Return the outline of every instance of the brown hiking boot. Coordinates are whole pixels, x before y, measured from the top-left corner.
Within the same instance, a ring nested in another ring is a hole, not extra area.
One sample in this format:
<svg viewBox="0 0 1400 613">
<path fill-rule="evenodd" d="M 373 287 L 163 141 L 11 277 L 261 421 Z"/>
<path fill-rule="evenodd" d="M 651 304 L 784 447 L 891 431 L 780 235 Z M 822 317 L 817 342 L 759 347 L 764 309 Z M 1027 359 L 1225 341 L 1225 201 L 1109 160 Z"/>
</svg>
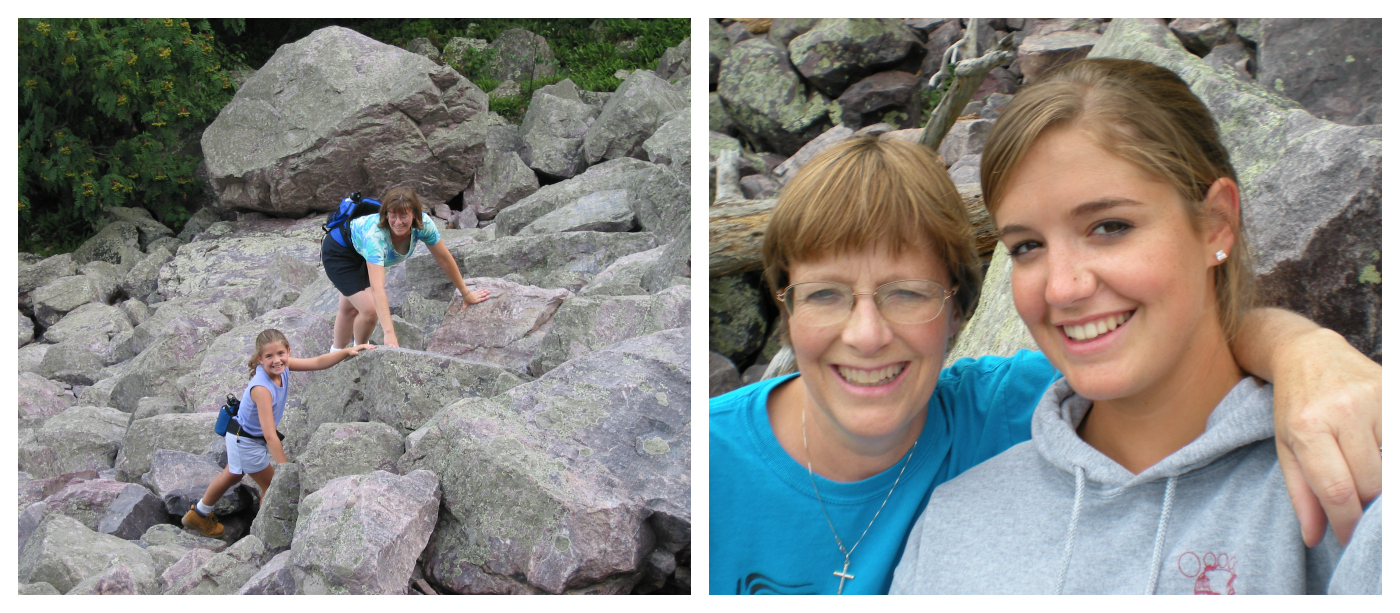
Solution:
<svg viewBox="0 0 1400 613">
<path fill-rule="evenodd" d="M 224 532 L 224 526 L 218 522 L 216 515 L 212 512 L 206 516 L 201 516 L 192 504 L 190 509 L 183 517 L 181 522 L 184 527 L 197 530 L 208 536 L 217 538 L 222 536 Z"/>
</svg>

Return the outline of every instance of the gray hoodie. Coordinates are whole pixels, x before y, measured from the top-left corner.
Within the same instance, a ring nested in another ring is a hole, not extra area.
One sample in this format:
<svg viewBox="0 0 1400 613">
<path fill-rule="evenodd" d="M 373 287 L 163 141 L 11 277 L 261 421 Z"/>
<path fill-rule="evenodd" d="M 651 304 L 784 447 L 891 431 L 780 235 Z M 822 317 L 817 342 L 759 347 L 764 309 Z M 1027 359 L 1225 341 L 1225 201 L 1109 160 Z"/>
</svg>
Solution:
<svg viewBox="0 0 1400 613">
<path fill-rule="evenodd" d="M 891 588 L 892 593 L 986 594 L 1121 593 L 1154 594 L 1285 594 L 1325 592 L 1342 549 L 1330 530 L 1318 548 L 1306 548 L 1278 466 L 1272 423 L 1272 387 L 1246 377 L 1214 408 L 1202 436 L 1136 476 L 1080 439 L 1075 430 L 1092 402 L 1075 394 L 1063 378 L 1048 389 L 1033 417 L 1031 438 L 937 488 L 912 530 Z M 1374 559 L 1352 562 L 1359 574 L 1379 576 L 1379 517 L 1369 518 L 1374 526 Z M 1366 576 L 1350 580 L 1348 585 L 1368 585 Z"/>
</svg>

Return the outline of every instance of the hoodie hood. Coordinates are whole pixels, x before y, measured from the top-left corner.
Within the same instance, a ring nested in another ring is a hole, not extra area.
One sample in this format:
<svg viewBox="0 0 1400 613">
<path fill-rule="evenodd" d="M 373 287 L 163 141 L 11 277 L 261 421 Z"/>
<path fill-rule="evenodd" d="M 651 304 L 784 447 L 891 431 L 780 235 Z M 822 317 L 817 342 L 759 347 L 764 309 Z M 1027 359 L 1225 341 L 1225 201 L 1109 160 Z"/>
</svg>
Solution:
<svg viewBox="0 0 1400 613">
<path fill-rule="evenodd" d="M 1225 454 L 1251 443 L 1273 437 L 1272 386 L 1246 376 L 1222 399 L 1207 420 L 1205 432 L 1190 443 L 1136 476 L 1082 440 L 1075 431 L 1093 402 L 1075 393 L 1064 378 L 1055 382 L 1042 398 L 1034 413 L 1032 424 L 1032 440 L 1043 459 L 1051 465 L 1071 475 L 1082 468 L 1085 480 L 1111 488 L 1129 487 L 1181 475 L 1209 464 Z"/>
</svg>

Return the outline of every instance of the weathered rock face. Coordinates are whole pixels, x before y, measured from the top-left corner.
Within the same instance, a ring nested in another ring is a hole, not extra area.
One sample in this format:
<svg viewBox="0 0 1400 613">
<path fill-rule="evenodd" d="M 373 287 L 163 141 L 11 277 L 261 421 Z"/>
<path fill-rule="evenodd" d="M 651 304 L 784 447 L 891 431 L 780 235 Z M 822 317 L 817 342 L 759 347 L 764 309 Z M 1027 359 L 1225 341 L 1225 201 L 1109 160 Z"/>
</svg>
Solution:
<svg viewBox="0 0 1400 613">
<path fill-rule="evenodd" d="M 636 213 L 631 202 L 632 196 L 627 190 L 608 190 L 587 195 L 572 203 L 545 214 L 518 231 L 517 236 L 525 236 L 578 231 L 623 232 L 632 230 L 636 223 Z"/>
<path fill-rule="evenodd" d="M 986 355 L 1010 356 L 1022 349 L 1037 351 L 1038 347 L 1016 310 L 1010 289 L 1010 282 L 1012 262 L 1005 244 L 998 243 L 983 281 L 983 289 L 976 311 L 963 327 L 945 359 L 945 366 L 965 357 L 977 358 Z"/>
<path fill-rule="evenodd" d="M 300 485 L 301 465 L 296 463 L 283 463 L 277 465 L 271 482 L 263 495 L 257 515 L 249 528 L 249 535 L 258 537 L 267 547 L 270 552 L 279 553 L 290 548 L 296 523 L 298 506 L 300 499 Z"/>
<path fill-rule="evenodd" d="M 529 362 L 538 350 L 540 342 L 553 326 L 553 318 L 560 305 L 574 294 L 564 289 L 546 289 L 487 278 L 465 279 L 469 288 L 490 290 L 492 296 L 488 301 L 461 309 L 461 297 L 454 298 L 448 307 L 447 316 L 435 330 L 427 345 L 427 351 L 475 361 L 493 363 L 524 375 Z"/>
<path fill-rule="evenodd" d="M 403 437 L 393 428 L 381 422 L 351 422 L 347 423 L 322 423 L 315 431 L 306 450 L 301 454 L 300 499 L 304 499 L 332 480 L 340 477 L 380 471 L 395 472 L 397 462 L 404 450 Z"/>
<path fill-rule="evenodd" d="M 223 450 L 224 440 L 213 431 L 216 415 L 211 413 L 161 415 L 132 422 L 124 434 L 122 444 L 115 463 L 118 479 L 124 481 L 135 482 L 151 469 L 152 458 L 157 450 L 174 450 L 199 455 Z"/>
<path fill-rule="evenodd" d="M 222 552 L 216 553 L 201 549 L 193 549 L 183 558 L 162 573 L 163 594 L 233 594 L 255 575 L 267 556 L 267 547 L 257 536 L 248 536 Z"/>
<path fill-rule="evenodd" d="M 629 75 L 608 100 L 597 119 L 593 122 L 584 138 L 583 146 L 589 163 L 593 164 L 622 157 L 646 158 L 646 154 L 642 147 L 644 141 L 654 133 L 668 113 L 686 108 L 688 104 L 684 94 L 651 71 L 639 70 Z"/>
<path fill-rule="evenodd" d="M 545 187 L 500 212 L 496 219 L 497 237 L 514 235 L 537 219 L 585 196 L 602 191 L 625 190 L 632 194 L 639 225 L 643 230 L 657 232 L 668 240 L 689 226 L 689 201 L 688 176 L 682 176 L 670 167 L 629 158 L 609 161 L 590 168 L 584 173 L 569 180 Z"/>
<path fill-rule="evenodd" d="M 712 278 L 709 303 L 710 311 L 710 346 L 712 350 L 726 356 L 737 364 L 744 364 L 750 356 L 761 348 L 767 335 L 768 319 L 763 312 L 763 296 L 757 274 L 750 274 Z"/>
<path fill-rule="evenodd" d="M 139 244 L 140 232 L 136 224 L 128 221 L 116 221 L 108 224 L 94 236 L 83 243 L 73 254 L 73 262 L 79 265 L 94 261 L 104 261 L 114 264 L 130 266 L 141 256 Z"/>
<path fill-rule="evenodd" d="M 653 163 L 671 165 L 688 174 L 690 166 L 690 112 L 688 107 L 680 111 L 673 112 L 642 145 L 646 158 Z"/>
<path fill-rule="evenodd" d="M 792 39 L 787 45 L 793 65 L 807 80 L 829 97 L 836 98 L 850 84 L 885 67 L 895 65 L 902 61 L 915 49 L 922 51 L 921 42 L 910 29 L 896 19 L 822 19 L 808 31 Z"/>
<path fill-rule="evenodd" d="M 565 273 L 579 273 L 587 278 L 575 287 L 582 287 L 586 282 L 621 256 L 657 247 L 657 236 L 648 232 L 618 233 L 590 232 L 572 232 L 549 236 L 543 240 L 535 237 L 507 237 L 473 245 L 468 248 L 449 248 L 464 275 L 502 278 L 512 274 L 519 275 L 517 282 L 546 288 L 569 287 L 568 283 L 558 282 Z M 426 298 L 446 299 L 454 289 L 430 258 L 417 258 L 405 263 L 408 282 L 415 287 L 427 289 Z"/>
<path fill-rule="evenodd" d="M 554 75 L 556 71 L 556 62 L 548 42 L 541 36 L 520 28 L 514 28 L 502 32 L 490 44 L 487 48 L 495 52 L 488 70 L 493 78 L 499 81 L 513 80 L 518 81 L 541 79 Z"/>
<path fill-rule="evenodd" d="M 841 108 L 843 124 L 849 126 L 861 126 L 884 121 L 900 128 L 917 128 L 921 119 L 920 98 L 916 95 L 922 83 L 920 79 L 913 74 L 901 71 L 884 71 L 862 79 L 844 90 L 835 101 Z"/>
<path fill-rule="evenodd" d="M 1381 130 L 1379 126 L 1344 126 L 1321 120 L 1260 88 L 1214 71 L 1183 48 L 1177 38 L 1158 21 L 1114 20 L 1090 57 L 1120 57 L 1150 61 L 1177 72 L 1212 111 L 1241 180 L 1244 227 L 1249 229 L 1262 303 L 1286 307 L 1342 334 L 1357 348 L 1378 361 L 1381 355 L 1380 320 Z"/>
<path fill-rule="evenodd" d="M 403 468 L 429 468 L 443 475 L 443 517 L 424 556 L 425 573 L 438 585 L 463 593 L 546 591 L 556 593 L 633 574 L 660 539 L 652 526 L 664 516 L 689 528 L 690 373 L 688 327 L 635 338 L 565 363 L 538 380 L 491 399 L 468 399 L 453 405 L 409 438 Z"/>
<path fill-rule="evenodd" d="M 1261 19 L 1258 46 L 1258 83 L 1297 101 L 1314 116 L 1341 124 L 1355 126 L 1381 123 L 1381 21 L 1377 19 Z"/>
<path fill-rule="evenodd" d="M 574 83 L 567 79 L 556 84 L 540 88 L 532 95 L 531 104 L 521 122 L 520 131 L 525 146 L 520 152 L 520 158 L 530 168 L 546 176 L 562 179 L 574 176 L 582 172 L 588 165 L 583 149 L 583 140 L 601 110 L 582 101 Z"/>
<path fill-rule="evenodd" d="M 103 360 L 75 341 L 52 346 L 38 365 L 37 372 L 45 377 L 72 385 L 91 385 L 100 378 L 103 366 Z"/>
<path fill-rule="evenodd" d="M 182 515 L 204 495 L 210 482 L 224 471 L 222 466 L 207 455 L 199 455 L 166 449 L 157 449 L 152 456 L 150 470 L 141 476 L 141 482 L 161 499 L 168 514 L 178 516 Z M 240 484 L 227 489 L 215 504 L 215 513 L 221 516 L 228 516 L 253 505 L 253 496 Z"/>
<path fill-rule="evenodd" d="M 402 594 L 406 592 L 414 566 L 436 524 L 441 494 L 437 476 L 428 470 L 415 470 L 401 477 L 382 471 L 335 479 L 304 500 L 299 511 L 295 537 L 286 564 L 294 569 L 300 593 Z"/>
<path fill-rule="evenodd" d="M 45 421 L 42 426 L 34 431 L 32 440 L 19 445 L 19 468 L 38 478 L 45 478 L 89 469 L 98 470 L 111 468 L 127 426 L 129 416 L 113 408 L 78 406 L 66 409 Z"/>
<path fill-rule="evenodd" d="M 46 517 L 30 538 L 19 558 L 19 579 L 21 583 L 48 583 L 63 594 L 85 580 L 116 566 L 126 567 L 141 594 L 155 593 L 156 583 L 151 557 L 138 546 L 114 536 L 96 533 L 78 521 L 63 515 L 53 514 Z"/>
<path fill-rule="evenodd" d="M 42 260 L 36 263 L 28 264 L 21 262 L 18 266 L 18 285 L 19 293 L 24 296 L 57 278 L 77 274 L 77 263 L 73 261 L 72 254 L 59 254 Z"/>
<path fill-rule="evenodd" d="M 138 485 L 107 480 L 96 479 L 76 481 L 44 500 L 45 514 L 61 514 L 79 521 L 90 530 L 97 530 L 98 524 L 106 514 L 108 509 L 127 488 L 143 489 Z"/>
<path fill-rule="evenodd" d="M 320 235 L 314 240 L 297 240 L 298 237 L 249 235 L 241 233 L 235 236 L 212 236 L 207 239 L 197 240 L 181 247 L 175 257 L 161 267 L 157 289 L 165 299 L 194 295 L 205 290 L 222 290 L 227 296 L 235 295 L 229 291 L 235 286 L 246 286 L 237 294 L 245 300 L 267 276 L 278 256 L 295 259 L 312 266 L 318 265 L 320 256 Z M 298 225 L 306 225 L 314 221 L 318 227 L 320 222 L 310 219 Z"/>
<path fill-rule="evenodd" d="M 378 42 L 345 28 L 327 27 L 282 48 L 247 82 L 206 131 L 201 143 L 218 197 L 225 206 L 286 214 L 331 210 L 349 192 L 383 193 L 396 184 L 409 184 L 425 201 L 444 202 L 467 187 L 485 149 L 482 130 L 487 101 L 485 93 L 447 66 L 438 66 L 425 57 Z"/>
<path fill-rule="evenodd" d="M 73 310 L 44 332 L 43 337 L 44 342 L 60 344 L 67 343 L 85 350 L 100 357 L 104 366 L 135 356 L 134 354 L 125 356 L 113 346 L 132 333 L 133 328 L 128 317 L 120 308 L 98 303 L 88 303 Z"/>
<path fill-rule="evenodd" d="M 554 324 L 541 342 L 540 349 L 530 364 L 530 374 L 539 375 L 552 370 L 566 361 L 627 339 L 669 329 L 687 326 L 690 319 L 690 287 L 676 286 L 653 295 L 577 297 L 565 301 L 554 316 Z"/>
<path fill-rule="evenodd" d="M 840 107 L 831 104 L 831 99 L 816 88 L 805 84 L 789 59 L 787 50 L 766 39 L 750 39 L 733 47 L 720 72 L 718 90 L 719 96 L 735 125 L 748 139 L 759 147 L 788 156 L 835 123 L 829 114 Z"/>
<path fill-rule="evenodd" d="M 52 326 L 68 313 L 83 305 L 96 301 L 98 297 L 98 290 L 96 285 L 88 275 L 74 275 L 54 279 L 33 291 L 32 298 L 35 317 L 38 323 L 46 327 Z"/>
</svg>

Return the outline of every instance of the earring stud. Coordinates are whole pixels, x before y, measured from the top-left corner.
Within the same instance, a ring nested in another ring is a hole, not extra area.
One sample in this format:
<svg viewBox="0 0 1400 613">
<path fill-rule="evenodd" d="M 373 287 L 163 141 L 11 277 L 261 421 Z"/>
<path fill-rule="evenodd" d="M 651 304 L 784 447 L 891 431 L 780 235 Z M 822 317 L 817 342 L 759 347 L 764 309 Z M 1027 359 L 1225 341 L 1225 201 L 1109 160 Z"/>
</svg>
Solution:
<svg viewBox="0 0 1400 613">
<path fill-rule="evenodd" d="M 1215 256 L 1218 262 L 1224 261 L 1227 257 L 1226 252 L 1222 250 L 1218 250 L 1215 254 Z"/>
</svg>

